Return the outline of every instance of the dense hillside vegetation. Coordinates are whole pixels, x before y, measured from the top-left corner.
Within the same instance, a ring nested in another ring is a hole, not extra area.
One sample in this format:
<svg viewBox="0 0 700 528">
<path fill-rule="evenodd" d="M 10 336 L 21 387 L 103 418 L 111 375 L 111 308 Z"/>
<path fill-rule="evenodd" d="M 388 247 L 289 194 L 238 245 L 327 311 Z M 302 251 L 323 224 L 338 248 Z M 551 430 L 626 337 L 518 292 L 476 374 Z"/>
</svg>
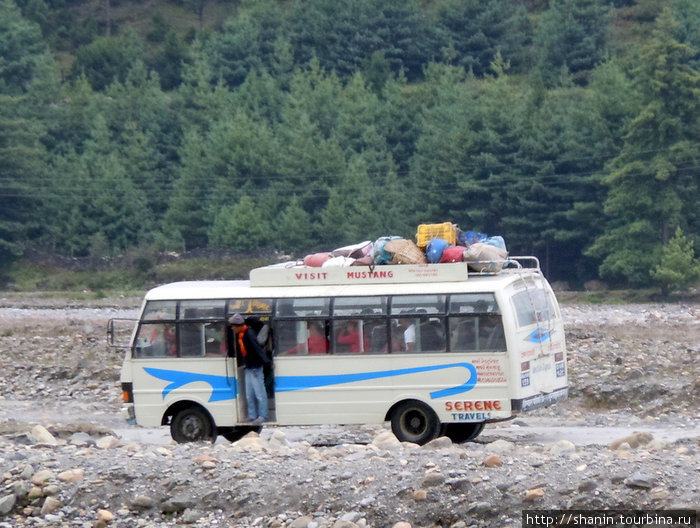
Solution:
<svg viewBox="0 0 700 528">
<path fill-rule="evenodd" d="M 538 254 L 550 278 L 577 284 L 597 276 L 618 285 L 676 287 L 697 279 L 700 266 L 692 251 L 700 245 L 700 4 L 694 0 L 404 0 L 163 0 L 144 2 L 125 0 L 0 0 L 0 262 L 9 263 L 31 248 L 66 256 L 109 256 L 140 248 L 179 250 L 222 248 L 244 252 L 277 249 L 298 255 L 386 235 L 413 236 L 419 223 L 452 221 L 467 229 L 505 236 L 511 254 Z"/>
</svg>

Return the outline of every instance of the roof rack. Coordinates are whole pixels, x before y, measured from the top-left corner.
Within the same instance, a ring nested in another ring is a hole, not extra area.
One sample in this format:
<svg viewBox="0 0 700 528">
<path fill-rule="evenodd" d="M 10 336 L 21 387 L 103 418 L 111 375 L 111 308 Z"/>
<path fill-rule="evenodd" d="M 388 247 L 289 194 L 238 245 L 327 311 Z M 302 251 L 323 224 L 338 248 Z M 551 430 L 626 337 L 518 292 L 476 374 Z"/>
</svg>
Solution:
<svg viewBox="0 0 700 528">
<path fill-rule="evenodd" d="M 539 260 L 535 257 L 527 256 L 518 256 L 496 261 L 479 261 L 483 271 L 470 271 L 469 267 L 477 262 L 464 262 L 433 264 L 409 264 L 343 267 L 339 266 L 317 267 L 304 266 L 300 261 L 285 262 L 250 270 L 250 280 L 252 286 L 288 286 L 373 284 L 463 281 L 472 276 L 490 276 L 506 273 L 518 272 L 524 270 L 540 272 Z"/>
<path fill-rule="evenodd" d="M 470 269 L 467 275 L 472 276 L 497 275 L 501 273 L 518 272 L 522 270 L 541 272 L 540 263 L 538 258 L 534 256 L 511 256 L 501 260 L 475 261 L 469 261 Z M 474 268 L 482 268 L 482 271 L 475 271 Z"/>
</svg>

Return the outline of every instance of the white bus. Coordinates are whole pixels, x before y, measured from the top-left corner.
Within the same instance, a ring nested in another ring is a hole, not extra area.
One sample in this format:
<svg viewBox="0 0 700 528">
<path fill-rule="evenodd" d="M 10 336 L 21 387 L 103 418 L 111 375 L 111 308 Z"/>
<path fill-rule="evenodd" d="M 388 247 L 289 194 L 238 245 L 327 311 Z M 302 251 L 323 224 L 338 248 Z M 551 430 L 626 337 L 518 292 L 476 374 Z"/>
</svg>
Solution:
<svg viewBox="0 0 700 528">
<path fill-rule="evenodd" d="M 390 422 L 392 430 L 399 440 L 423 444 L 443 434 L 460 443 L 475 438 L 487 423 L 513 418 L 518 412 L 551 404 L 567 396 L 566 346 L 561 314 L 554 294 L 533 257 L 513 257 L 499 274 L 471 274 L 465 263 L 312 268 L 284 265 L 252 269 L 249 281 L 203 281 L 174 283 L 154 288 L 147 293 L 122 366 L 121 377 L 126 418 L 131 423 L 149 427 L 169 425 L 172 437 L 179 442 L 216 439 L 217 433 L 232 441 L 260 427 L 249 422 L 246 412 L 243 370 L 226 322 L 233 313 L 240 313 L 257 332 L 274 362 L 266 377 L 270 411 L 268 425 L 359 424 Z"/>
</svg>

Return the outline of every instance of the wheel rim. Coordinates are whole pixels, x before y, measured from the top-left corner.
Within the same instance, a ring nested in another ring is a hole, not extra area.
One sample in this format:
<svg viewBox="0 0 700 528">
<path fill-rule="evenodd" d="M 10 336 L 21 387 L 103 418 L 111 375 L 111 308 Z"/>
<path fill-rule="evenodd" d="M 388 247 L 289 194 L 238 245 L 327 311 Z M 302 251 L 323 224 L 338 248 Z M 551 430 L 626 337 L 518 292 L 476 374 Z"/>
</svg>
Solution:
<svg viewBox="0 0 700 528">
<path fill-rule="evenodd" d="M 408 437 L 418 438 L 422 436 L 426 431 L 428 424 L 428 420 L 424 413 L 417 409 L 409 409 L 404 413 L 402 422 L 403 428 Z"/>
<path fill-rule="evenodd" d="M 181 423 L 181 431 L 184 437 L 192 441 L 200 439 L 205 436 L 205 425 L 199 417 L 193 414 L 190 414 L 183 419 Z"/>
</svg>

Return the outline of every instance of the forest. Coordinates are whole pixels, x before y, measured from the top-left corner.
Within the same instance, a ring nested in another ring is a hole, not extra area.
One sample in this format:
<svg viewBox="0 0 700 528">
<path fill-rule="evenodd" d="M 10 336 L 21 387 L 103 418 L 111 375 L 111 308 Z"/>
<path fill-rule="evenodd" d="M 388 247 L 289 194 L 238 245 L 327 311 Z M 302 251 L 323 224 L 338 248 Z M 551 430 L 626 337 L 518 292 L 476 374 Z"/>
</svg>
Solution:
<svg viewBox="0 0 700 528">
<path fill-rule="evenodd" d="M 618 287 L 684 288 L 700 278 L 700 119 L 700 3 L 695 0 L 353 0 L 0 0 L 0 270 L 32 250 L 68 257 L 109 257 L 143 249 L 181 253 L 201 249 L 240 252 L 281 252 L 296 256 L 390 235 L 414 238 L 418 224 L 452 221 L 463 229 L 503 236 L 512 255 L 537 255 L 549 280 L 564 280 L 574 286 L 596 277 Z"/>
</svg>

